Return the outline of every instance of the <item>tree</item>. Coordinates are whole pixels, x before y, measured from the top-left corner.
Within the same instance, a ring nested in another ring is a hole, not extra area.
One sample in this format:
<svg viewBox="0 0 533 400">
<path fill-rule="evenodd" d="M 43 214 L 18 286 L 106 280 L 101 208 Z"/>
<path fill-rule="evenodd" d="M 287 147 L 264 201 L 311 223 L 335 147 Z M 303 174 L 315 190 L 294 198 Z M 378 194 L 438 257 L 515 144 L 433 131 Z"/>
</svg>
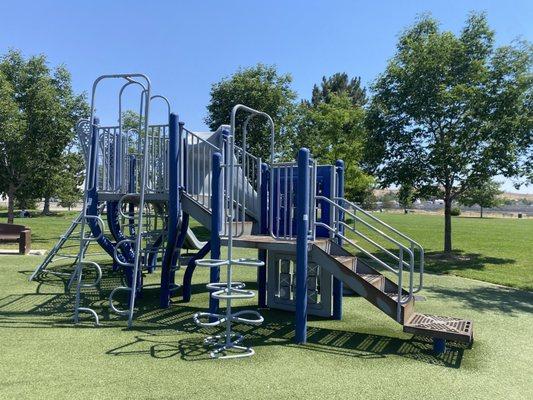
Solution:
<svg viewBox="0 0 533 400">
<path fill-rule="evenodd" d="M 304 100 L 298 109 L 297 132 L 293 147 L 294 153 L 301 147 L 308 147 L 318 162 L 325 163 L 333 163 L 338 159 L 345 160 L 345 194 L 348 199 L 362 203 L 367 203 L 367 199 L 372 193 L 373 178 L 361 170 L 360 165 L 363 154 L 364 144 L 367 134 L 364 126 L 365 112 L 363 106 L 366 102 L 366 90 L 361 86 L 360 78 L 349 78 L 346 73 L 336 73 L 327 78 L 323 77 L 320 86 L 314 84 L 312 92 L 311 101 Z"/>
<path fill-rule="evenodd" d="M 359 166 L 361 160 L 363 156 L 364 143 L 366 139 L 366 131 L 364 125 L 364 111 L 362 107 L 354 107 L 352 102 L 346 93 L 338 94 L 330 93 L 328 102 L 320 102 L 314 106 L 303 102 L 299 108 L 299 114 L 297 136 L 294 142 L 295 151 L 301 147 L 308 147 L 316 160 L 320 163 L 334 164 L 336 160 L 342 159 L 345 163 L 345 192 L 347 198 L 360 202 L 364 202 L 364 197 L 369 191 L 369 186 L 373 181 L 372 177 L 364 173 Z"/>
<path fill-rule="evenodd" d="M 413 187 L 405 184 L 403 184 L 400 188 L 398 192 L 398 199 L 400 206 L 404 208 L 408 208 L 412 206 L 415 199 L 415 192 Z"/>
<path fill-rule="evenodd" d="M 49 197 L 57 191 L 56 178 L 63 151 L 73 138 L 73 128 L 77 119 L 86 112 L 87 108 L 84 95 L 74 95 L 70 83 L 70 76 L 67 70 L 61 66 L 52 71 L 47 65 L 45 56 L 41 55 L 25 59 L 19 51 L 11 50 L 0 59 L 0 71 L 3 89 L 2 97 L 8 111 L 16 108 L 18 117 L 9 121 L 16 121 L 9 129 L 3 130 L 0 139 L 0 158 L 2 165 L 0 176 L 0 191 L 8 196 L 8 222 L 13 222 L 14 204 L 15 196 L 21 200 L 25 197 L 32 199 L 39 197 Z"/>
<path fill-rule="evenodd" d="M 530 72 L 533 57 L 530 44 L 524 43 L 496 48 L 494 44 L 494 32 L 489 28 L 484 14 L 471 14 L 459 36 L 440 31 L 437 22 L 429 17 L 423 17 L 400 36 L 395 56 L 390 60 L 384 73 L 380 75 L 372 87 L 374 94 L 368 112 L 367 125 L 370 131 L 367 150 L 368 159 L 367 168 L 378 175 L 381 185 L 386 187 L 392 184 L 413 186 L 422 195 L 439 194 L 445 203 L 444 251 L 452 251 L 451 228 L 451 203 L 468 189 L 475 188 L 497 174 L 508 176 L 528 176 L 532 142 L 533 109 L 531 105 L 532 89 L 532 76 Z"/>
<path fill-rule="evenodd" d="M 313 86 L 311 103 L 314 107 L 321 103 L 330 103 L 332 95 L 337 95 L 346 94 L 350 99 L 352 103 L 355 107 L 361 107 L 365 105 L 367 101 L 366 94 L 366 89 L 361 86 L 361 78 L 359 77 L 349 78 L 346 73 L 336 73 L 327 78 L 323 75 L 320 87 L 316 84 Z"/>
<path fill-rule="evenodd" d="M 502 203 L 498 196 L 503 193 L 500 189 L 500 183 L 493 180 L 490 180 L 481 184 L 476 187 L 465 190 L 458 199 L 461 204 L 471 207 L 477 204 L 480 206 L 480 218 L 483 218 L 483 208 L 496 207 Z"/>
<path fill-rule="evenodd" d="M 27 144 L 23 141 L 26 122 L 23 113 L 19 108 L 14 98 L 14 88 L 0 70 L 0 178 L 0 193 L 6 193 L 8 196 L 8 222 L 12 223 L 14 215 L 14 194 L 19 187 L 18 182 L 11 180 L 11 177 L 18 175 L 16 169 L 18 165 L 23 165 L 27 162 L 28 150 L 20 147 Z"/>
<path fill-rule="evenodd" d="M 287 74 L 279 74 L 274 66 L 260 64 L 253 67 L 239 70 L 229 78 L 225 78 L 211 86 L 211 101 L 207 107 L 208 113 L 205 121 L 213 131 L 223 124 L 229 124 L 231 111 L 234 105 L 242 104 L 267 113 L 271 116 L 276 126 L 276 153 L 285 154 L 288 150 L 292 134 L 292 121 L 294 113 L 294 101 L 297 95 L 290 87 L 292 80 L 291 76 Z M 248 130 L 247 143 L 248 151 L 266 160 L 270 160 L 270 133 L 263 119 L 256 118 L 251 121 Z M 239 129 L 236 133 L 236 141 L 238 145 L 242 144 L 242 133 L 240 129 L 245 117 L 241 112 L 238 116 L 237 123 Z"/>
</svg>

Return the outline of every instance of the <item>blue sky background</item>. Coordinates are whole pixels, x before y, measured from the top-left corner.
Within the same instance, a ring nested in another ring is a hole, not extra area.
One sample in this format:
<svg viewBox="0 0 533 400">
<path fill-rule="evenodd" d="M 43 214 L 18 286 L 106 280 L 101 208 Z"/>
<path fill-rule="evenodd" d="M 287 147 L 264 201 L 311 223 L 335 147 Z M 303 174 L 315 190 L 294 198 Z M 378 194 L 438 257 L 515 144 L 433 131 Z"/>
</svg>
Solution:
<svg viewBox="0 0 533 400">
<path fill-rule="evenodd" d="M 173 110 L 177 111 L 190 129 L 199 130 L 206 128 L 204 122 L 211 84 L 231 74 L 239 68 L 259 63 L 275 64 L 281 72 L 289 72 L 293 77 L 293 87 L 301 98 L 308 98 L 314 83 L 319 82 L 322 76 L 344 71 L 353 76 L 361 76 L 364 85 L 370 84 L 385 67 L 387 60 L 393 55 L 398 34 L 415 20 L 417 14 L 429 12 L 441 22 L 443 29 L 459 32 L 468 13 L 473 10 L 485 10 L 498 44 L 505 44 L 519 37 L 533 41 L 533 1 L 359 1 L 188 1 L 3 1 L 0 5 L 0 13 L 3 17 L 0 29 L 0 54 L 11 48 L 18 48 L 26 55 L 45 53 L 52 66 L 64 62 L 72 73 L 76 91 L 89 91 L 95 78 L 104 73 L 143 72 L 151 77 L 154 92 L 166 95 L 171 101 Z M 98 101 L 99 116 L 108 124 L 116 121 L 117 99 L 111 95 L 114 87 L 107 85 Z M 503 188 L 510 190 L 512 185 L 507 181 Z M 520 191 L 533 193 L 531 186 Z"/>
</svg>

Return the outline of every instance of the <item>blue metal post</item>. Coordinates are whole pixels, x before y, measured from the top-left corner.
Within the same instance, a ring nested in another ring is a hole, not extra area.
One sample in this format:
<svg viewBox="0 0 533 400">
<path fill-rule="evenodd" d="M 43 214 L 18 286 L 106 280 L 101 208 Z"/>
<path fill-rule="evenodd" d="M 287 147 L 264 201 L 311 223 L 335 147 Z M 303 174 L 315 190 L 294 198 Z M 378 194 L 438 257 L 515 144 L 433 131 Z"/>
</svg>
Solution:
<svg viewBox="0 0 533 400">
<path fill-rule="evenodd" d="M 267 222 L 268 218 L 268 211 L 267 207 L 268 203 L 268 178 L 269 180 L 268 168 L 266 164 L 262 163 L 261 166 L 261 176 L 260 199 L 260 234 L 268 234 L 268 226 Z M 267 260 L 267 250 L 258 250 L 258 259 L 266 263 L 262 266 L 258 267 L 257 272 L 258 300 L 258 308 L 264 308 L 267 306 L 266 297 L 267 299 L 267 268 L 266 264 Z"/>
<path fill-rule="evenodd" d="M 342 319 L 343 284 L 338 278 L 333 278 L 333 319 L 340 320 Z M 337 187 L 334 196 L 340 198 L 344 198 L 344 162 L 341 160 L 337 160 L 335 164 L 336 176 Z M 344 217 L 343 213 L 339 210 L 338 219 L 339 221 L 343 221 Z M 344 234 L 344 227 L 341 225 L 339 225 L 339 230 L 341 234 Z M 342 238 L 337 236 L 337 243 L 342 246 Z"/>
<path fill-rule="evenodd" d="M 433 338 L 433 349 L 434 353 L 438 355 L 444 353 L 446 348 L 446 343 L 445 339 L 437 338 Z"/>
<path fill-rule="evenodd" d="M 217 152 L 212 154 L 212 189 L 211 208 L 212 212 L 211 231 L 211 259 L 220 259 L 221 256 L 220 251 L 221 246 L 220 235 L 222 219 L 222 200 L 221 169 L 222 155 Z M 210 283 L 220 282 L 220 267 L 215 267 L 210 269 Z M 209 305 L 209 313 L 218 313 L 219 301 L 210 296 Z"/>
<path fill-rule="evenodd" d="M 296 297 L 295 301 L 296 307 L 296 315 L 295 338 L 296 343 L 306 343 L 307 325 L 307 278 L 308 256 L 309 209 L 310 182 L 309 181 L 310 173 L 309 169 L 310 153 L 308 149 L 303 148 L 298 151 L 298 177 L 296 199 L 297 232 L 296 251 Z"/>
<path fill-rule="evenodd" d="M 169 189 L 168 212 L 168 228 L 167 245 L 163 259 L 161 275 L 160 308 L 168 308 L 170 304 L 170 288 L 172 281 L 172 262 L 175 250 L 175 245 L 177 241 L 177 232 L 179 209 L 179 176 L 178 178 L 179 152 L 178 117 L 175 113 L 171 113 L 169 119 Z"/>
</svg>

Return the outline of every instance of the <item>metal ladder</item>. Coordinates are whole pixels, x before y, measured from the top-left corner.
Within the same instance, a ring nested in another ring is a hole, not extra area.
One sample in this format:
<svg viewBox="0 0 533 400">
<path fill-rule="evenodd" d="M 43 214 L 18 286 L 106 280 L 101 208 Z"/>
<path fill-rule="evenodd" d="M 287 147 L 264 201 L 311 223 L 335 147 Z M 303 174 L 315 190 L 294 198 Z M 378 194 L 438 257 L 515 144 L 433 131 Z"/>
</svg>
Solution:
<svg viewBox="0 0 533 400">
<path fill-rule="evenodd" d="M 143 91 L 141 97 L 141 110 L 144 106 L 144 121 L 142 129 L 138 136 L 143 138 L 139 142 L 139 154 L 142 160 L 140 164 L 140 181 L 133 192 L 122 196 L 119 202 L 119 210 L 124 217 L 129 218 L 130 216 L 123 214 L 121 204 L 127 196 L 133 196 L 138 198 L 138 207 L 135 239 L 125 239 L 116 244 L 114 250 L 114 258 L 117 263 L 126 267 L 132 268 L 132 276 L 131 287 L 119 287 L 114 289 L 110 296 L 110 302 L 113 310 L 121 315 L 128 315 L 128 327 L 132 326 L 138 278 L 141 266 L 142 256 L 141 251 L 143 231 L 145 198 L 147 183 L 149 118 L 149 113 L 151 94 L 151 84 L 149 78 L 143 74 L 135 73 L 131 74 L 124 74 L 102 75 L 93 82 L 91 101 L 91 137 L 89 145 L 89 154 L 85 184 L 83 210 L 81 220 L 81 231 L 80 246 L 77 266 L 75 274 L 76 280 L 76 298 L 74 314 L 74 321 L 78 322 L 80 312 L 87 312 L 93 315 L 98 325 L 98 316 L 95 311 L 87 307 L 80 307 L 81 289 L 97 286 L 101 278 L 101 268 L 97 263 L 85 260 L 85 253 L 88 242 L 98 240 L 104 233 L 104 225 L 102 220 L 97 216 L 87 214 L 89 202 L 93 200 L 90 196 L 90 192 L 96 190 L 105 190 L 106 184 L 106 171 L 109 170 L 109 175 L 113 177 L 117 175 L 118 168 L 124 160 L 121 156 L 122 150 L 115 149 L 115 154 L 112 165 L 102 165 L 103 181 L 100 189 L 98 175 L 100 171 L 98 152 L 100 144 L 98 127 L 94 124 L 95 100 L 97 86 L 102 80 L 111 79 L 118 79 L 125 80 L 129 83 L 138 82 L 137 78 L 144 79 L 145 85 L 141 84 Z M 120 290 L 126 290 L 130 293 L 128 310 L 120 310 L 113 306 L 113 294 Z M 134 244 L 134 263 L 120 261 L 118 251 L 121 245 L 127 243 Z M 97 270 L 97 278 L 93 283 L 83 283 L 83 265 L 91 265 Z M 92 219 L 100 226 L 101 231 L 98 237 L 87 236 L 85 232 L 87 227 L 87 222 Z M 120 182 L 113 179 L 111 190 L 117 190 Z M 104 163 L 106 158 L 104 153 Z"/>
</svg>

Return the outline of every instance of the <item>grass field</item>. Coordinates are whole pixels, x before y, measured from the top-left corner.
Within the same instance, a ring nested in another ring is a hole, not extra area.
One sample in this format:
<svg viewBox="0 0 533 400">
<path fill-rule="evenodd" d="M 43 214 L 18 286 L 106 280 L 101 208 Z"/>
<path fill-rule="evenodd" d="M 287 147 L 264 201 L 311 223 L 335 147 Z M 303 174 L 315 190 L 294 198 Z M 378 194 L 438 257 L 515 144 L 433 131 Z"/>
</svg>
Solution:
<svg viewBox="0 0 533 400">
<path fill-rule="evenodd" d="M 0 256 L 0 334 L 2 346 L 0 356 L 0 399 L 66 398 L 73 399 L 166 399 L 191 398 L 212 399 L 224 396 L 247 399 L 303 398 L 308 399 L 394 399 L 399 398 L 436 399 L 533 399 L 533 346 L 530 341 L 533 330 L 533 293 L 455 276 L 427 274 L 424 294 L 428 300 L 416 304 L 417 311 L 472 319 L 475 324 L 475 342 L 472 350 L 450 345 L 445 354 L 437 357 L 430 352 L 431 343 L 401 332 L 401 327 L 360 298 L 346 297 L 344 303 L 344 319 L 340 321 L 311 318 L 309 325 L 309 343 L 302 346 L 293 345 L 293 314 L 262 310 L 266 323 L 259 327 L 239 326 L 235 329 L 246 334 L 246 343 L 254 346 L 257 354 L 249 360 L 211 361 L 202 345 L 202 337 L 215 331 L 196 328 L 190 316 L 208 305 L 204 288 L 208 275 L 201 270 L 195 275 L 193 301 L 186 304 L 177 299 L 170 309 L 157 309 L 157 289 L 148 286 L 139 306 L 134 329 L 127 330 L 125 321 L 109 312 L 106 299 L 111 289 L 119 284 L 119 276 L 106 271 L 101 288 L 84 293 L 84 305 L 92 305 L 102 317 L 102 326 L 94 329 L 89 320 L 77 326 L 71 324 L 73 296 L 65 292 L 64 280 L 49 274 L 39 282 L 28 283 L 27 278 L 42 256 Z M 520 277 L 531 287 L 531 266 L 524 236 L 531 237 L 532 221 L 460 219 L 454 219 L 456 245 L 464 255 L 476 254 L 461 268 L 430 261 L 429 270 L 521 286 Z M 384 219 L 419 239 L 432 256 L 441 244 L 440 218 L 429 216 L 382 215 Z M 68 215 L 24 220 L 33 230 L 33 248 L 49 249 L 72 218 Z M 245 269 L 237 272 L 237 277 L 254 286 L 252 272 Z M 147 283 L 157 283 L 158 273 L 147 276 Z M 253 308 L 253 301 L 243 303 Z"/>
<path fill-rule="evenodd" d="M 528 290 L 533 290 L 533 219 L 489 218 L 456 217 L 452 218 L 452 239 L 454 251 L 453 258 L 442 258 L 444 223 L 444 216 L 416 214 L 390 214 L 384 213 L 378 215 L 380 219 L 390 224 L 415 239 L 424 247 L 426 254 L 426 270 L 435 273 L 445 273 Z"/>
</svg>

